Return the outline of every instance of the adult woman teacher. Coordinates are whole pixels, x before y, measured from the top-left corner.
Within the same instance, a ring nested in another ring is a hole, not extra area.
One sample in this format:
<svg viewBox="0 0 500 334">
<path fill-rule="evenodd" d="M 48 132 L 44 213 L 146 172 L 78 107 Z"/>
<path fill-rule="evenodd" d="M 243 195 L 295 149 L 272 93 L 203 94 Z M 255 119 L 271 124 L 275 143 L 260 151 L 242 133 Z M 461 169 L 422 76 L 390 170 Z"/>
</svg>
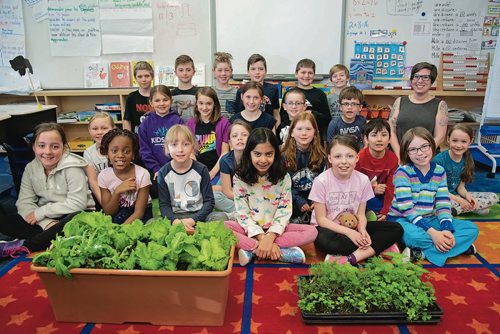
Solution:
<svg viewBox="0 0 500 334">
<path fill-rule="evenodd" d="M 445 140 L 448 121 L 448 107 L 445 101 L 436 98 L 429 93 L 430 89 L 437 77 L 437 68 L 432 64 L 425 62 L 420 62 L 413 66 L 410 79 L 413 90 L 409 96 L 403 96 L 396 99 L 389 121 L 391 128 L 391 136 L 390 143 L 395 154 L 399 157 L 400 141 L 407 130 L 420 126 L 429 130 L 433 135 L 437 148 Z"/>
</svg>

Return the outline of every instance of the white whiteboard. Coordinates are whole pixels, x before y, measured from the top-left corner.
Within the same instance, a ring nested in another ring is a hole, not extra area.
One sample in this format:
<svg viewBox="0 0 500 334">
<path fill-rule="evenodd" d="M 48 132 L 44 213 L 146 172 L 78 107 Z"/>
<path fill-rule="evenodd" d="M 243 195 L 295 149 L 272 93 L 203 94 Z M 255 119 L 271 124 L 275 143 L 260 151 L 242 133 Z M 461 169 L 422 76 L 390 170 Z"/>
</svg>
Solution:
<svg viewBox="0 0 500 334">
<path fill-rule="evenodd" d="M 344 0 L 220 0 L 216 0 L 216 50 L 230 53 L 234 56 L 233 66 L 235 74 L 247 74 L 247 59 L 251 54 L 258 53 L 264 56 L 267 62 L 267 73 L 272 74 L 294 74 L 296 63 L 303 58 L 311 58 L 316 64 L 316 74 L 327 74 L 332 65 L 341 62 L 343 50 L 343 34 Z"/>
<path fill-rule="evenodd" d="M 434 19 L 433 15 L 438 5 L 444 5 L 453 10 L 452 14 L 459 17 L 454 16 L 453 30 L 442 34 L 447 34 L 450 40 L 454 40 L 454 36 L 463 35 L 459 30 L 460 13 L 467 15 L 475 15 L 475 35 L 481 39 L 481 33 L 477 34 L 477 28 L 481 29 L 483 20 L 489 0 L 347 0 L 346 8 L 344 50 L 344 64 L 348 65 L 354 53 L 354 45 L 355 41 L 375 43 L 396 42 L 406 42 L 407 66 L 424 61 L 430 62 L 438 66 L 437 58 L 431 58 L 432 50 L 436 45 L 432 39 L 432 32 Z M 462 37 L 467 40 L 467 46 L 477 45 L 477 38 L 463 37 L 471 31 L 467 31 Z M 389 36 L 373 37 L 371 31 L 387 32 Z M 441 39 L 442 46 L 444 35 L 434 39 Z M 470 26 L 469 21 L 463 24 Z M 477 27 L 478 22 L 481 26 Z"/>
<path fill-rule="evenodd" d="M 500 46 L 498 42 L 495 51 L 495 56 L 489 73 L 485 98 L 483 108 L 483 113 L 482 115 L 483 121 L 494 120 L 500 120 L 500 94 L 498 94 L 500 85 Z"/>
<path fill-rule="evenodd" d="M 25 29 L 26 49 L 26 56 L 33 66 L 35 75 L 39 78 L 43 89 L 60 89 L 83 88 L 84 84 L 83 68 L 85 63 L 99 61 L 109 62 L 114 61 L 153 60 L 156 65 L 173 65 L 176 57 L 182 54 L 189 54 L 196 63 L 205 63 L 206 83 L 211 81 L 211 64 L 213 51 L 212 22 L 213 22 L 211 0 L 152 0 L 153 13 L 154 53 L 142 53 L 103 55 L 96 57 L 55 57 L 50 54 L 48 21 L 35 22 L 32 15 L 32 10 L 22 0 Z"/>
</svg>

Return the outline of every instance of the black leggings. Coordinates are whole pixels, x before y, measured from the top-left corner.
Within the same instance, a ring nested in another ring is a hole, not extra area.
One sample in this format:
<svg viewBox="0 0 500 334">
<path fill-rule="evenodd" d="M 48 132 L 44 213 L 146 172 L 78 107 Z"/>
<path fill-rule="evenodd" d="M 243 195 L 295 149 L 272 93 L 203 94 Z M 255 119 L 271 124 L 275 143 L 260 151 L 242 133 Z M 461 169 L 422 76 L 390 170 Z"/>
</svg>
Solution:
<svg viewBox="0 0 500 334">
<path fill-rule="evenodd" d="M 391 222 L 374 221 L 372 222 L 368 222 L 366 229 L 370 237 L 372 242 L 371 246 L 375 251 L 377 255 L 392 245 L 400 240 L 403 234 L 403 229 L 400 224 Z M 315 241 L 315 246 L 321 251 L 328 254 L 348 255 L 360 248 L 355 244 L 345 235 L 336 233 L 329 229 L 317 226 L 318 235 Z"/>
<path fill-rule="evenodd" d="M 72 213 L 53 220 L 58 220 L 59 222 L 48 229 L 44 231 L 39 225 L 31 225 L 26 222 L 23 217 L 17 214 L 8 216 L 4 215 L 0 215 L 0 232 L 9 236 L 20 239 L 25 239 L 23 244 L 30 252 L 34 252 L 44 250 L 48 248 L 52 240 L 55 239 L 56 235 L 63 230 L 64 225 L 74 217 L 78 213 Z"/>
</svg>

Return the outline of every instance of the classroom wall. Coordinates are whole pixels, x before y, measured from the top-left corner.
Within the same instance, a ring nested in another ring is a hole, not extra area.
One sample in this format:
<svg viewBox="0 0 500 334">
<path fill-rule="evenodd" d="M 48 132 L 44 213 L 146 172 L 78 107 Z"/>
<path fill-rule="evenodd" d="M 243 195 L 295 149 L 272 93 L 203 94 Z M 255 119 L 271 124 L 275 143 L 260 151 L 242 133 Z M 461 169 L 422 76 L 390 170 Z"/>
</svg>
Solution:
<svg viewBox="0 0 500 334">
<path fill-rule="evenodd" d="M 246 60 L 251 53 L 260 52 L 268 59 L 268 73 L 293 75 L 295 64 L 301 58 L 312 58 L 317 64 L 317 74 L 327 74 L 330 67 L 338 61 L 348 65 L 353 55 L 355 41 L 385 42 L 406 42 L 407 65 L 430 60 L 437 63 L 436 55 L 447 45 L 458 51 L 477 46 L 478 40 L 472 34 L 483 28 L 476 23 L 483 20 L 488 0 L 315 0 L 308 1 L 294 0 L 256 0 L 250 1 L 216 0 L 152 0 L 153 13 L 154 53 L 109 54 L 96 57 L 75 56 L 71 57 L 52 56 L 50 51 L 48 21 L 36 23 L 32 16 L 32 9 L 20 0 L 23 6 L 26 46 L 26 52 L 44 89 L 83 88 L 83 64 L 95 61 L 127 61 L 141 59 L 152 59 L 156 65 L 171 65 L 179 54 L 189 54 L 197 62 L 205 63 L 205 80 L 208 85 L 212 82 L 211 68 L 213 53 L 217 50 L 232 52 L 234 56 L 235 74 L 246 73 Z M 444 7 L 453 11 L 452 30 L 446 23 L 444 17 L 440 17 L 440 25 L 436 25 L 436 13 Z M 265 43 L 263 37 L 270 37 Z M 430 33 L 432 27 L 436 33 Z"/>
</svg>

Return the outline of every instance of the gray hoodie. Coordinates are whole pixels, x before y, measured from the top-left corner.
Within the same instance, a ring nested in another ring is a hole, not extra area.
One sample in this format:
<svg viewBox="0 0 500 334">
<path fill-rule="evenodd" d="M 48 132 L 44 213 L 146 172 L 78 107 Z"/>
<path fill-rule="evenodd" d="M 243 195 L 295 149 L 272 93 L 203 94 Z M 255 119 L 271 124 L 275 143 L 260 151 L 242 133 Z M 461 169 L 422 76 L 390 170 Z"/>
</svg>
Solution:
<svg viewBox="0 0 500 334">
<path fill-rule="evenodd" d="M 18 214 L 25 218 L 29 213 L 34 212 L 38 225 L 44 229 L 51 222 L 64 215 L 88 209 L 94 209 L 95 205 L 88 186 L 87 179 L 84 168 L 88 163 L 81 157 L 66 151 L 57 165 L 46 177 L 43 166 L 37 158 L 27 164 L 22 178 L 19 196 L 16 205 L 18 210 Z"/>
</svg>

